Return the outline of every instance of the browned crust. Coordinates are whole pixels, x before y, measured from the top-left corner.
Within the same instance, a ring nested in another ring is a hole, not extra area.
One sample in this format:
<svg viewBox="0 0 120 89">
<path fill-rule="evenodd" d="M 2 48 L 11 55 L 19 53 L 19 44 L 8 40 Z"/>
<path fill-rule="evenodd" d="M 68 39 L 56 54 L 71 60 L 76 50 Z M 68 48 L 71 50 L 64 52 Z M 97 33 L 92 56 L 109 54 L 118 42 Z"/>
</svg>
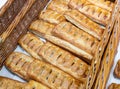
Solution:
<svg viewBox="0 0 120 89">
<path fill-rule="evenodd" d="M 71 0 L 69 4 L 69 5 L 71 8 L 79 10 L 80 12 L 88 17 L 94 21 L 101 24 L 105 26 L 107 25 L 110 19 L 111 15 L 111 13 L 110 12 L 106 10 L 96 6 L 92 4 L 86 0 L 78 1 L 80 0 Z"/>
<path fill-rule="evenodd" d="M 13 68 L 9 67 L 9 69 L 13 69 L 14 70 L 17 66 L 17 70 L 19 68 L 19 70 L 23 70 L 22 69 L 23 66 L 21 65 L 26 65 L 28 65 L 23 63 L 29 61 L 31 62 L 29 68 L 26 70 L 27 74 L 26 76 L 30 78 L 31 79 L 33 79 L 42 83 L 50 87 L 51 88 L 56 88 L 54 87 L 64 89 L 64 88 L 68 89 L 68 87 L 72 87 L 70 88 L 74 87 L 74 89 L 78 89 L 79 86 L 80 88 L 81 89 L 85 89 L 82 87 L 86 87 L 83 85 L 85 84 L 76 80 L 72 77 L 64 72 L 53 66 L 45 62 L 35 59 L 32 58 L 24 54 L 15 52 L 16 53 L 12 53 L 10 57 L 9 56 L 6 62 L 7 63 L 6 66 L 9 65 L 9 66 L 14 66 L 12 67 Z M 14 61 L 18 61 L 14 63 L 15 62 L 11 62 L 10 64 L 9 60 L 13 60 L 14 57 Z M 17 71 L 15 72 L 19 73 L 19 71 Z M 23 59 L 24 61 L 24 62 L 22 61 Z M 15 57 L 16 55 L 16 59 Z M 20 66 L 21 66 L 22 66 L 21 68 Z M 61 79 L 62 77 L 62 81 Z"/>
<path fill-rule="evenodd" d="M 117 84 L 113 83 L 107 88 L 110 89 L 120 89 L 120 84 Z"/>
<path fill-rule="evenodd" d="M 88 53 L 81 49 L 80 49 L 77 47 L 73 45 L 68 42 L 61 39 L 52 35 L 51 33 L 52 33 L 53 28 L 48 27 L 52 30 L 49 30 L 49 28 L 47 33 L 38 27 L 39 26 L 37 26 L 33 24 L 37 22 L 37 25 L 41 24 L 38 22 L 40 21 L 36 21 L 32 23 L 30 27 L 30 31 L 31 31 L 35 34 L 46 39 L 47 40 L 61 47 L 66 49 L 79 56 L 80 58 L 82 55 L 83 59 L 84 57 L 87 62 L 91 62 L 91 61 L 93 57 L 92 55 Z"/>
<path fill-rule="evenodd" d="M 7 0 L 7 1 L 3 7 L 1 8 L 0 9 L 0 18 L 2 16 L 12 3 L 14 0 Z"/>
<path fill-rule="evenodd" d="M 90 2 L 95 5 L 100 7 L 101 8 L 108 10 L 108 11 L 112 11 L 114 9 L 115 3 L 110 1 L 111 0 L 103 0 L 105 1 L 101 0 L 87 0 Z"/>
<path fill-rule="evenodd" d="M 93 37 L 80 29 L 76 28 L 75 26 L 68 22 L 60 22 L 62 23 L 58 24 L 52 32 L 53 34 L 54 35 L 63 39 L 69 42 L 79 48 L 91 54 L 92 55 L 96 54 L 95 53 L 96 48 L 98 44 L 98 40 Z"/>
<path fill-rule="evenodd" d="M 46 10 L 41 12 L 39 16 L 39 19 L 43 19 L 43 20 L 53 24 L 58 24 L 66 19 L 65 18 L 63 15 L 64 14 L 61 14 L 55 11 L 48 9 Z"/>
<path fill-rule="evenodd" d="M 100 25 L 97 24 L 82 14 L 78 11 L 76 10 L 69 10 L 71 11 L 67 11 L 64 16 L 65 16 L 67 20 L 68 20 L 72 23 L 76 25 L 77 27 L 86 32 L 93 36 L 99 40 L 101 40 L 103 32 L 104 32 L 104 30 L 101 26 L 100 28 Z"/>
<path fill-rule="evenodd" d="M 43 60 L 49 62 L 49 63 L 54 65 L 54 66 L 58 67 L 62 70 L 68 73 L 77 79 L 81 81 L 84 81 L 87 76 L 88 68 L 89 66 L 84 62 L 80 59 L 76 57 L 70 53 L 65 50 L 61 49 L 61 48 L 56 46 L 53 44 L 48 42 L 42 45 L 42 48 L 40 43 L 43 42 L 35 37 L 35 36 L 31 34 L 28 34 L 24 36 L 19 43 L 24 49 L 28 51 L 28 53 L 29 53 L 35 58 L 37 58 L 41 60 L 41 57 L 45 59 Z M 27 41 L 31 39 L 31 38 L 35 38 L 32 41 L 32 42 Z M 39 46 L 39 50 L 38 51 L 34 50 L 34 49 L 38 48 Z M 36 45 L 33 44 L 36 43 Z"/>
<path fill-rule="evenodd" d="M 0 75 L 0 88 L 3 89 L 8 89 L 6 88 L 13 89 L 17 89 L 24 88 L 26 84 L 27 83 L 22 83 L 18 81 L 14 80 L 11 79 L 6 77 L 1 77 Z"/>
<path fill-rule="evenodd" d="M 39 52 L 41 48 L 44 44 L 44 42 L 39 40 L 40 39 L 36 37 L 32 34 L 28 33 L 22 37 L 19 41 L 19 44 L 29 53 L 34 57 L 38 59 L 43 60 L 41 56 L 39 56 Z"/>
<path fill-rule="evenodd" d="M 34 89 L 32 88 L 37 89 L 49 89 L 49 88 L 40 83 L 36 82 L 37 81 L 30 80 L 29 82 L 25 83 L 23 83 L 19 81 L 15 80 L 5 77 L 0 76 L 0 88 L 3 89 L 8 89 L 6 88 L 13 89 Z"/>
<path fill-rule="evenodd" d="M 115 70 L 114 68 L 114 73 L 115 77 L 120 78 L 120 60 L 119 60 L 116 65 Z"/>
</svg>

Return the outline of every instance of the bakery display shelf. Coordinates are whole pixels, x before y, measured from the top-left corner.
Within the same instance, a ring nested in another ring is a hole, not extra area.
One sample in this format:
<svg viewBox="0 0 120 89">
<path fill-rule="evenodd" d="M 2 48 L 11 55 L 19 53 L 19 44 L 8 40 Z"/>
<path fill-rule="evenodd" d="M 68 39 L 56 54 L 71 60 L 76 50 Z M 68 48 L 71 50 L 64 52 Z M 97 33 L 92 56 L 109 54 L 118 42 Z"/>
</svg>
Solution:
<svg viewBox="0 0 120 89">
<path fill-rule="evenodd" d="M 95 82 L 95 86 L 94 87 L 93 85 L 94 89 L 106 89 L 106 84 L 109 77 L 110 71 L 114 63 L 114 59 L 117 52 L 117 48 L 119 43 L 120 35 L 120 15 L 119 15 L 116 20 L 115 23 L 113 31 L 111 36 L 107 47 L 104 54 L 101 64 L 101 68 L 98 70 L 100 70 L 98 74 L 97 78 Z"/>
<path fill-rule="evenodd" d="M 17 15 L 11 19 L 11 22 L 6 26 L 7 30 L 5 30 L 2 32 L 2 36 L 4 39 L 0 46 L 0 66 L 2 67 L 4 63 L 4 62 L 9 55 L 15 50 L 18 44 L 18 40 L 26 34 L 28 30 L 30 25 L 34 20 L 38 19 L 39 13 L 49 4 L 47 3 L 51 0 L 26 0 L 26 2 L 22 8 L 22 9 L 17 12 L 15 12 L 19 14 Z M 96 49 L 95 55 L 92 59 L 91 62 L 88 67 L 89 67 L 88 73 L 83 85 L 81 83 L 81 87 L 83 87 L 87 89 L 92 89 L 93 84 L 96 78 L 99 80 L 98 78 L 103 79 L 103 74 L 102 72 L 102 78 L 101 77 L 101 72 L 100 72 L 98 76 L 97 75 L 98 71 L 100 67 L 101 61 L 103 65 L 104 63 L 104 59 L 106 59 L 106 56 L 105 56 L 102 61 L 102 56 L 105 55 L 109 56 L 109 54 L 106 54 L 106 52 L 111 52 L 109 51 L 112 48 L 117 48 L 119 33 L 118 28 L 119 21 L 116 20 L 118 16 L 119 12 L 118 12 L 120 4 L 119 0 L 116 0 L 115 3 L 115 5 L 112 11 L 112 14 L 109 22 L 105 29 L 105 30 L 100 40 Z M 116 50 L 113 50 L 112 53 L 112 57 L 110 61 L 107 58 L 107 62 L 106 60 L 107 65 L 111 65 L 113 60 L 114 59 L 112 59 L 115 54 Z M 7 6 L 4 11 L 4 6 L 2 9 L 3 11 L 4 12 L 0 13 L 1 16 L 5 14 L 5 10 L 6 12 L 8 10 L 10 5 L 7 5 Z M 103 85 L 104 88 L 107 80 L 107 76 L 105 76 L 103 82 L 101 83 L 105 83 Z M 15 0 L 12 3 L 12 0 L 9 0 L 5 5 L 10 3 L 7 3 L 11 1 L 11 5 Z M 61 47 L 64 48 L 68 50 L 70 48 L 66 48 L 65 46 Z M 113 42 L 113 38 L 118 40 L 114 40 L 116 42 Z M 95 88 L 96 89 L 97 89 L 97 85 L 99 87 L 96 83 Z M 107 45 L 107 47 L 105 54 L 104 53 L 106 47 Z M 106 75 L 109 74 L 109 71 L 107 71 Z M 79 81 L 74 79 L 73 77 L 73 81 Z M 104 72 L 105 69 L 100 70 Z M 46 36 L 49 41 L 49 35 L 48 37 Z M 111 44 L 113 44 L 113 47 L 111 47 Z M 55 24 L 59 22 L 54 22 Z M 5 35 L 4 34 L 3 36 L 4 32 L 6 32 Z M 110 38 L 110 40 L 109 44 L 108 42 L 109 40 Z M 70 0 L 66 0 L 64 1 L 68 1 Z M 111 69 L 107 67 L 109 70 Z M 61 19 L 64 20 L 64 19 L 65 18 Z M 56 45 L 60 46 L 57 44 L 56 44 Z M 99 86 L 102 87 L 102 85 Z M 52 44 L 47 44 L 50 45 Z M 112 32 L 112 36 L 111 34 Z M 67 40 L 69 40 L 68 38 Z M 108 45 L 106 44 L 108 43 Z M 103 66 L 102 68 L 104 68 Z M 66 73 L 65 75 L 67 75 Z M 35 74 L 34 76 L 36 76 Z M 115 35 L 117 36 L 114 36 Z M 109 48 L 110 46 L 110 49 Z M 68 77 L 69 79 L 69 76 Z M 105 65 L 106 66 L 106 64 Z"/>
</svg>

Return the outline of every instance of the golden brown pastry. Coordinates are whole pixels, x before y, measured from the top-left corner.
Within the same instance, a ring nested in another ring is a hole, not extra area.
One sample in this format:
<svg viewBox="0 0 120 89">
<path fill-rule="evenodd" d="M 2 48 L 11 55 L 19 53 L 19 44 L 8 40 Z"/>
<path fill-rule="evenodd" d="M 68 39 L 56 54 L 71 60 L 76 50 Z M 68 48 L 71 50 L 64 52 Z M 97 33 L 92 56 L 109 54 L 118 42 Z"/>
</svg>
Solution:
<svg viewBox="0 0 120 89">
<path fill-rule="evenodd" d="M 101 40 L 103 32 L 104 32 L 104 29 L 99 25 L 88 18 L 79 12 L 80 11 L 74 10 L 69 10 L 71 11 L 67 11 L 65 14 L 66 19 L 70 21 L 70 22 L 74 24 L 79 28 L 88 33 L 95 37 L 99 40 Z"/>
<path fill-rule="evenodd" d="M 105 9 L 109 11 L 112 11 L 114 7 L 114 3 L 109 0 L 88 0 L 90 3 L 95 4 L 95 5 L 100 7 L 101 8 Z"/>
<path fill-rule="evenodd" d="M 29 45 L 26 42 L 26 40 L 31 40 L 29 39 L 34 38 L 36 37 L 31 34 L 28 34 L 24 36 L 24 38 L 23 36 L 19 42 L 20 45 L 29 53 L 35 58 L 38 58 L 38 56 L 33 55 L 33 53 L 40 56 L 39 58 L 43 57 L 42 58 L 46 61 L 51 64 L 52 64 L 57 67 L 58 67 L 62 70 L 63 70 L 73 76 L 77 79 L 83 81 L 84 81 L 87 76 L 88 68 L 89 66 L 84 62 L 80 59 L 76 57 L 70 53 L 64 50 L 59 47 L 55 46 L 55 45 L 48 42 L 43 45 L 39 51 L 39 52 L 34 51 L 34 49 L 30 46 L 33 46 L 29 44 Z M 35 46 L 41 46 L 41 44 L 38 43 L 43 42 L 41 40 L 37 39 L 37 36 L 36 39 L 32 39 L 34 40 L 30 43 L 32 44 L 35 42 L 39 42 L 38 41 L 40 42 L 35 44 L 37 45 Z"/>
<path fill-rule="evenodd" d="M 27 76 L 31 79 L 35 80 L 44 84 L 53 89 L 84 89 L 85 87 L 83 82 L 80 82 L 75 79 L 66 73 L 51 65 L 45 62 L 35 59 L 32 58 L 24 54 L 20 53 L 15 52 L 17 53 L 13 53 L 9 56 L 11 57 L 8 57 L 6 61 L 6 65 L 10 70 L 14 70 L 15 68 L 19 66 L 19 64 L 25 65 L 26 65 L 26 64 L 25 64 L 28 60 L 31 61 L 32 59 L 32 63 L 28 64 L 27 65 L 30 67 L 26 70 L 27 74 L 26 76 Z M 11 62 L 8 61 L 13 60 L 17 62 L 13 63 L 13 61 Z M 21 65 L 20 66 L 19 70 L 23 70 L 22 69 Z M 20 73 L 17 71 L 16 71 L 16 72 Z M 23 60 L 25 61 L 22 61 Z"/>
<path fill-rule="evenodd" d="M 42 37 L 51 42 L 59 46 L 68 50 L 77 55 L 81 57 L 82 56 L 84 58 L 86 58 L 84 59 L 90 63 L 93 57 L 93 55 L 92 55 L 89 53 L 88 53 L 85 51 L 73 45 L 66 41 L 52 35 L 51 32 L 52 34 L 52 29 L 54 29 L 54 28 L 50 26 L 52 25 L 47 25 L 47 28 L 45 24 L 47 22 L 43 22 L 43 20 L 39 21 L 38 19 L 37 21 L 35 21 L 31 24 L 30 28 L 30 32 L 31 31 L 35 34 L 36 34 L 41 37 Z M 42 28 L 44 29 L 41 29 Z M 50 29 L 47 29 L 48 28 Z"/>
<path fill-rule="evenodd" d="M 120 60 L 119 60 L 116 65 L 114 72 L 115 77 L 120 78 Z"/>
<path fill-rule="evenodd" d="M 107 10 L 106 10 L 94 5 L 95 4 L 92 4 L 86 0 L 71 0 L 69 4 L 70 7 L 72 8 L 76 8 L 78 10 L 83 14 L 90 18 L 96 22 L 101 24 L 105 26 L 107 25 L 110 19 L 111 13 Z"/>
<path fill-rule="evenodd" d="M 96 39 L 90 35 L 86 33 L 80 29 L 79 29 L 70 23 L 68 22 L 60 22 L 62 23 L 58 24 L 52 32 L 53 34 L 54 35 L 62 39 L 67 41 L 81 49 L 86 51 L 92 55 L 95 54 L 96 46 L 97 48 L 98 43 L 97 39 Z"/>
<path fill-rule="evenodd" d="M 46 86 L 38 82 L 31 80 L 30 80 L 28 84 L 31 88 L 29 89 L 51 89 Z"/>
<path fill-rule="evenodd" d="M 65 0 L 52 0 L 50 4 L 48 5 L 47 9 L 51 9 L 57 12 L 62 14 L 69 9 L 68 6 L 67 0 L 65 3 Z"/>
<path fill-rule="evenodd" d="M 44 44 L 44 42 L 40 41 L 39 38 L 36 37 L 32 34 L 28 33 L 27 35 L 23 36 L 23 38 L 19 40 L 20 45 L 24 45 L 25 46 L 23 47 L 28 49 L 25 51 L 30 52 L 31 52 L 31 56 L 32 54 L 34 58 L 35 55 L 36 58 L 42 60 L 42 59 L 38 54 L 41 48 Z M 39 45 L 38 46 L 38 44 L 39 44 Z"/>
<path fill-rule="evenodd" d="M 1 77 L 0 75 L 0 89 L 50 89 L 48 88 L 42 84 L 39 83 L 35 81 L 31 80 L 27 83 L 23 83 L 15 80 L 10 79 L 6 77 Z"/>
<path fill-rule="evenodd" d="M 55 11 L 51 10 L 44 10 L 46 11 L 42 11 L 39 16 L 39 18 L 51 23 L 55 24 L 59 24 L 60 22 L 65 20 L 64 16 L 61 14 Z"/>
<path fill-rule="evenodd" d="M 109 87 L 108 89 L 120 89 L 120 84 L 118 84 L 112 83 Z"/>
<path fill-rule="evenodd" d="M 0 77 L 0 89 L 27 89 L 25 88 L 26 84 L 24 83 L 22 83 L 18 81 L 14 80 L 4 77 Z M 28 89 L 30 89 L 29 87 Z"/>
<path fill-rule="evenodd" d="M 10 69 L 11 71 L 20 76 L 20 77 L 27 80 L 30 80 L 30 79 L 27 73 L 27 71 L 29 69 L 29 66 L 33 62 L 33 59 L 31 58 L 30 57 L 26 58 L 26 60 L 23 59 L 26 57 L 26 55 L 20 55 L 20 53 L 17 53 L 18 52 L 14 53 L 8 57 L 8 59 L 5 64 L 6 64 L 7 68 Z M 18 54 L 19 54 L 19 55 Z M 28 59 L 29 58 L 29 59 Z"/>
<path fill-rule="evenodd" d="M 32 22 L 30 26 L 30 29 L 33 29 L 29 31 L 32 31 L 33 33 L 40 34 L 41 36 L 45 36 L 47 34 L 48 35 L 52 35 L 51 32 L 54 28 L 55 26 L 53 24 L 46 22 L 42 20 L 37 20 L 33 22 Z"/>
</svg>

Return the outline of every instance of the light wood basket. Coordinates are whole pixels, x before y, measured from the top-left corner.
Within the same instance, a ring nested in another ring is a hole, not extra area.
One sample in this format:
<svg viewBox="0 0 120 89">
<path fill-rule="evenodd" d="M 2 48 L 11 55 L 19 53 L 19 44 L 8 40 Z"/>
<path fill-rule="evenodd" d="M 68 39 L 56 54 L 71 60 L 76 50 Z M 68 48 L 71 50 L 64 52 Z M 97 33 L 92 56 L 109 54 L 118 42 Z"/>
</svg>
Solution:
<svg viewBox="0 0 120 89">
<path fill-rule="evenodd" d="M 118 51 L 117 48 L 119 43 L 120 37 L 120 12 L 119 15 L 118 15 L 116 20 L 115 23 L 114 28 L 112 32 L 112 34 L 110 38 L 109 42 L 104 54 L 101 64 L 101 68 L 99 69 L 100 71 L 97 77 L 95 84 L 94 89 L 105 89 L 106 88 L 106 84 L 109 77 L 110 71 L 112 67 L 113 63 L 114 65 L 114 60 L 115 56 Z"/>
<path fill-rule="evenodd" d="M 23 6 L 21 10 L 15 18 L 13 19 L 18 23 L 14 25 L 9 29 L 11 29 L 9 33 L 5 38 L 4 42 L 1 43 L 0 50 L 0 62 L 1 68 L 6 58 L 14 51 L 17 46 L 17 43 L 20 38 L 25 34 L 26 34 L 28 28 L 32 21 L 36 19 L 38 16 L 38 15 L 44 8 L 50 0 L 26 0 L 26 2 L 27 4 Z M 105 31 L 104 32 L 102 40 L 100 41 L 98 46 L 97 49 L 95 56 L 92 60 L 92 61 L 87 78 L 85 82 L 86 86 L 86 89 L 93 89 L 92 87 L 96 77 L 98 78 L 96 79 L 100 81 L 99 78 L 101 78 L 101 74 L 100 73 L 97 77 L 98 70 L 99 70 L 102 58 L 103 55 L 108 42 L 110 40 L 110 42 L 107 48 L 107 51 L 105 52 L 109 53 L 110 52 L 109 49 L 111 45 L 111 42 L 112 40 L 113 48 L 116 48 L 118 43 L 118 41 L 116 41 L 118 38 L 118 36 L 116 36 L 117 38 L 114 38 L 114 32 L 113 32 L 112 37 L 111 34 L 112 30 L 113 31 L 113 27 L 118 28 L 118 26 L 116 20 L 118 16 L 119 12 L 118 13 L 119 7 L 119 0 L 116 0 L 116 4 L 114 8 L 112 13 L 111 20 L 110 20 L 108 25 Z M 114 29 L 116 35 L 118 35 L 119 31 Z M 104 78 L 103 78 L 106 84 L 107 78 L 105 75 Z M 4 13 L 9 9 L 9 5 L 7 8 L 8 9 L 3 10 L 3 13 Z M 110 59 L 109 63 L 108 61 L 109 66 L 111 65 L 112 59 Z M 95 85 L 95 89 L 97 89 L 96 87 L 97 86 L 97 82 Z M 105 60 L 106 58 L 106 56 L 102 59 Z M 105 74 L 109 73 L 109 71 L 108 70 Z M 24 13 L 24 15 L 19 14 L 20 13 Z M 115 43 L 114 44 L 113 39 L 115 39 Z M 112 58 L 113 57 L 113 53 L 115 53 L 114 51 L 112 54 Z M 98 88 L 98 89 L 102 89 L 103 88 Z M 11 1 L 12 3 L 12 0 L 8 0 Z M 3 14 L 0 14 L 2 16 Z M 104 63 L 105 62 L 101 63 L 104 64 Z M 105 86 L 105 84 L 102 85 Z M 111 40 L 110 37 L 110 35 L 111 37 Z M 116 25 L 115 23 L 116 21 Z M 104 54 L 106 55 L 106 53 Z M 103 81 L 102 83 L 104 83 Z M 24 9 L 25 8 L 27 9 Z M 10 24 L 9 25 L 10 27 Z"/>
</svg>

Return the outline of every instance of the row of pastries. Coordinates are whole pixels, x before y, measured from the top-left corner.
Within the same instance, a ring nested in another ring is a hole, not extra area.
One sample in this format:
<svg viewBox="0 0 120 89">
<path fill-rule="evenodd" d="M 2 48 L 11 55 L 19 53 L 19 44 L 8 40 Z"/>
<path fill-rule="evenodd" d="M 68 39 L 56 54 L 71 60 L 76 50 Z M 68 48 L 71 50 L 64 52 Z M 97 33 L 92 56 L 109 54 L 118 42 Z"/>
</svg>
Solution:
<svg viewBox="0 0 120 89">
<path fill-rule="evenodd" d="M 9 70 L 22 78 L 27 81 L 37 81 L 33 84 L 35 84 L 39 82 L 41 86 L 42 87 L 28 88 L 20 88 L 21 89 L 76 89 L 85 89 L 86 80 L 87 78 L 90 66 L 93 59 L 96 54 L 96 50 L 99 44 L 106 29 L 106 27 L 109 23 L 115 3 L 107 0 L 52 0 L 45 9 L 41 12 L 40 13 L 37 20 L 33 21 L 30 26 L 29 29 L 28 33 L 21 38 L 18 43 L 29 55 L 29 56 L 25 54 L 18 52 L 13 52 L 7 59 L 5 63 L 5 65 Z M 46 40 L 44 40 L 40 38 L 44 38 Z M 1 89 L 5 89 L 7 88 L 3 88 Z M 15 89 L 19 89 L 19 88 L 15 88 Z"/>
</svg>

